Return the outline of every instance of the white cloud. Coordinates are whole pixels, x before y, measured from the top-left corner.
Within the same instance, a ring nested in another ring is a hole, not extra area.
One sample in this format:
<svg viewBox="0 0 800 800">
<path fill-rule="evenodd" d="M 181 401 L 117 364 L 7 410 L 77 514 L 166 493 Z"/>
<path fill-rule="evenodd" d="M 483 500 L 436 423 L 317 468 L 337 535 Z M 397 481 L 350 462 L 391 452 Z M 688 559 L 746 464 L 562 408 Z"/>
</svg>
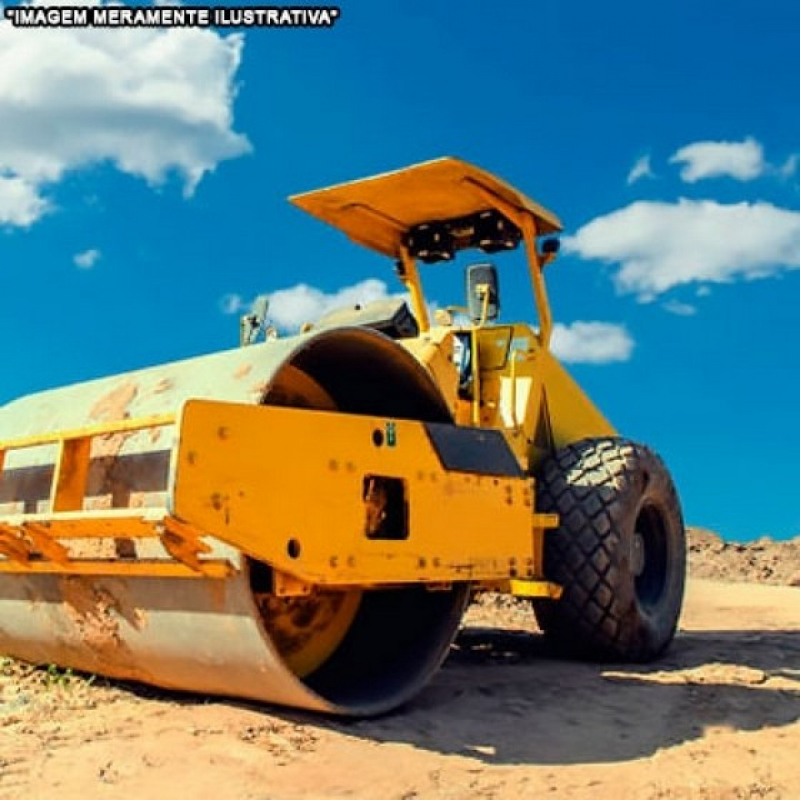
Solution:
<svg viewBox="0 0 800 800">
<path fill-rule="evenodd" d="M 368 279 L 329 294 L 305 284 L 299 284 L 293 287 L 273 292 L 269 295 L 269 317 L 278 328 L 287 330 L 299 328 L 305 321 L 313 321 L 336 309 L 361 305 L 374 301 L 384 299 L 389 296 L 386 283 L 377 279 Z"/>
<path fill-rule="evenodd" d="M 607 322 L 591 321 L 577 321 L 567 325 L 556 323 L 553 328 L 551 347 L 554 354 L 564 362 L 600 364 L 627 361 L 631 356 L 634 346 L 634 341 L 624 326 Z"/>
<path fill-rule="evenodd" d="M 27 227 L 37 220 L 49 208 L 46 200 L 40 196 L 36 186 L 28 181 L 18 177 L 4 177 L 0 174 L 0 225 L 11 225 L 21 227 Z"/>
<path fill-rule="evenodd" d="M 753 138 L 749 137 L 740 142 L 714 141 L 704 141 L 692 143 L 681 148 L 670 158 L 670 163 L 683 164 L 679 176 L 686 182 L 693 183 L 703 179 L 726 176 L 742 181 L 752 180 L 764 174 L 768 169 L 761 144 Z"/>
<path fill-rule="evenodd" d="M 223 36 L 209 29 L 134 29 L 130 30 L 14 28 L 9 21 L 0 21 L 0 174 L 4 181 L 22 180 L 28 199 L 18 198 L 10 211 L 1 200 L 10 189 L 0 187 L 0 223 L 29 225 L 47 208 L 41 191 L 69 171 L 94 163 L 109 162 L 121 171 L 157 185 L 174 173 L 181 178 L 189 195 L 200 180 L 222 160 L 237 157 L 251 150 L 247 138 L 233 130 L 234 77 L 241 61 L 243 38 L 239 33 Z M 82 0 L 81 5 L 99 5 L 95 0 Z M 36 5 L 53 4 L 39 0 Z"/>
<path fill-rule="evenodd" d="M 269 306 L 267 320 L 281 330 L 289 332 L 297 331 L 305 322 L 313 322 L 332 311 L 394 297 L 406 299 L 404 294 L 390 294 L 384 281 L 371 278 L 329 293 L 303 283 L 269 293 Z M 553 327 L 552 348 L 555 355 L 566 362 L 597 364 L 628 360 L 635 344 L 624 326 L 603 322 L 587 322 L 579 321 L 568 325 L 557 323 Z M 226 314 L 243 314 L 250 311 L 259 296 L 250 301 L 245 300 L 241 294 L 231 293 L 220 298 L 220 310 Z"/>
<path fill-rule="evenodd" d="M 670 313 L 679 316 L 694 316 L 697 312 L 697 308 L 690 304 L 673 299 L 664 303 L 663 308 Z"/>
<path fill-rule="evenodd" d="M 795 153 L 789 156 L 783 164 L 778 169 L 778 173 L 782 178 L 787 179 L 793 177 L 797 172 L 798 168 L 800 165 L 800 154 Z"/>
<path fill-rule="evenodd" d="M 93 248 L 76 254 L 73 258 L 73 262 L 78 268 L 86 270 L 92 269 L 100 258 L 102 253 L 97 249 Z"/>
<path fill-rule="evenodd" d="M 252 302 L 247 302 L 239 293 L 229 293 L 220 298 L 219 305 L 222 313 L 231 315 L 244 313 L 250 310 L 252 306 Z"/>
<path fill-rule="evenodd" d="M 565 250 L 586 259 L 595 259 L 619 265 L 613 278 L 616 286 L 621 293 L 635 293 L 643 300 L 648 300 L 676 286 L 694 283 L 720 283 L 771 276 L 787 270 L 800 268 L 800 212 L 783 209 L 767 203 L 721 204 L 711 200 L 697 201 L 682 199 L 676 203 L 654 202 L 638 202 L 593 220 L 562 241 Z"/>
<path fill-rule="evenodd" d="M 636 160 L 627 177 L 627 184 L 631 185 L 643 179 L 655 177 L 651 164 L 651 159 L 649 155 L 645 155 Z"/>
<path fill-rule="evenodd" d="M 303 323 L 316 321 L 324 315 L 334 310 L 385 299 L 391 296 L 384 281 L 376 279 L 368 279 L 329 293 L 303 283 L 287 288 L 268 293 L 269 303 L 268 320 L 278 328 L 285 331 L 293 331 L 299 329 Z M 245 313 L 251 309 L 255 300 L 247 301 L 239 294 L 226 294 L 220 301 L 221 310 L 227 314 Z"/>
</svg>

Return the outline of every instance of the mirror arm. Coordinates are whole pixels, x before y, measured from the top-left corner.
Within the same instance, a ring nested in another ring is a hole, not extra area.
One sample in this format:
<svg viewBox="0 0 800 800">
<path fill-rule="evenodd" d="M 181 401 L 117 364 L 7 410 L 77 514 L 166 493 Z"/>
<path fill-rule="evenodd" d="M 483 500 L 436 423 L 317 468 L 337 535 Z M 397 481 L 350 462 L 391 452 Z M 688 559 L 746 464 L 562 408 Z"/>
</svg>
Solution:
<svg viewBox="0 0 800 800">
<path fill-rule="evenodd" d="M 478 323 L 478 327 L 482 327 L 486 324 L 489 312 L 490 296 L 490 288 L 488 284 L 479 284 L 475 289 L 476 293 L 481 299 L 481 315 Z"/>
</svg>

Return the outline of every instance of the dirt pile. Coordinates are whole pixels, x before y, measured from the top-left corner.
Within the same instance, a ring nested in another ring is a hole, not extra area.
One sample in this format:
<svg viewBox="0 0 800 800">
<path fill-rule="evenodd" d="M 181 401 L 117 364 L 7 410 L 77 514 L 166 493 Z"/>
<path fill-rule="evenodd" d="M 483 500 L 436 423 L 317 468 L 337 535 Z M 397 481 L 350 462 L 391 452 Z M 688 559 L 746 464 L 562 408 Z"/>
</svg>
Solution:
<svg viewBox="0 0 800 800">
<path fill-rule="evenodd" d="M 779 585 L 800 586 L 800 536 L 790 540 L 776 541 L 766 536 L 747 543 L 726 542 L 715 532 L 700 527 L 688 527 L 689 572 L 692 577 L 718 580 L 755 582 Z"/>
</svg>

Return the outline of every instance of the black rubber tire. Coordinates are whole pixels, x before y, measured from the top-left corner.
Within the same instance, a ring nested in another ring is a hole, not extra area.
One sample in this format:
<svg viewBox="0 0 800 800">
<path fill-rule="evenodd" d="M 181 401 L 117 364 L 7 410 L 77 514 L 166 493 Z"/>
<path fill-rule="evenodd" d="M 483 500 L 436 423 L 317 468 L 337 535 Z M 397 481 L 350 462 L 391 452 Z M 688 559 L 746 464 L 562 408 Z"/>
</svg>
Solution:
<svg viewBox="0 0 800 800">
<path fill-rule="evenodd" d="M 676 630 L 682 604 L 686 571 L 685 531 L 678 497 L 666 466 L 650 448 L 622 439 L 604 438 L 584 440 L 563 448 L 543 464 L 537 480 L 537 509 L 560 514 L 560 528 L 545 533 L 544 562 L 546 577 L 562 585 L 564 591 L 559 601 L 535 601 L 534 606 L 540 626 L 559 651 L 595 660 L 646 661 L 656 658 L 670 643 Z"/>
</svg>

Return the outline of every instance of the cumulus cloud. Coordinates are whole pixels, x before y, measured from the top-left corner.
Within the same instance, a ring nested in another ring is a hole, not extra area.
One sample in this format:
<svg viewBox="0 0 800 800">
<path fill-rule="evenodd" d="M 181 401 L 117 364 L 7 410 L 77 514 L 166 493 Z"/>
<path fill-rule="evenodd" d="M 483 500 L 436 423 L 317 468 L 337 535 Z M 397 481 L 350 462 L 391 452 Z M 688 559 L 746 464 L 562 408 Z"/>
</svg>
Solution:
<svg viewBox="0 0 800 800">
<path fill-rule="evenodd" d="M 306 322 L 313 322 L 332 311 L 394 297 L 405 298 L 403 294 L 390 294 L 384 281 L 371 278 L 332 292 L 326 292 L 304 283 L 269 293 L 268 321 L 279 329 L 288 332 L 294 332 Z M 634 347 L 634 342 L 624 326 L 605 322 L 580 321 L 567 325 L 556 323 L 553 328 L 552 349 L 555 355 L 565 362 L 599 364 L 629 360 Z M 220 310 L 226 314 L 244 314 L 250 312 L 261 295 L 248 301 L 239 293 L 229 293 L 220 298 Z"/>
<path fill-rule="evenodd" d="M 30 226 L 34 222 L 47 210 L 48 205 L 45 199 L 41 197 L 36 186 L 30 182 L 19 177 L 4 177 L 0 174 L 0 225 L 8 225 L 22 227 Z"/>
<path fill-rule="evenodd" d="M 797 172 L 800 165 L 800 154 L 794 154 L 790 155 L 778 169 L 778 174 L 783 178 L 787 179 L 793 177 Z"/>
<path fill-rule="evenodd" d="M 73 263 L 80 269 L 88 270 L 93 268 L 101 256 L 100 250 L 92 248 L 76 254 L 73 258 Z"/>
<path fill-rule="evenodd" d="M 697 201 L 682 199 L 676 203 L 656 202 L 638 202 L 593 220 L 579 229 L 576 234 L 563 240 L 564 249 L 585 259 L 597 259 L 617 266 L 614 276 L 615 285 L 620 293 L 635 293 L 643 300 L 650 300 L 676 286 L 694 283 L 725 283 L 740 279 L 754 279 L 773 275 L 800 267 L 800 212 L 784 209 L 765 202 L 724 204 L 709 200 Z"/>
<path fill-rule="evenodd" d="M 742 181 L 748 181 L 763 175 L 769 168 L 765 159 L 762 145 L 753 138 L 749 137 L 740 142 L 716 141 L 703 141 L 692 143 L 681 148 L 670 158 L 670 163 L 681 164 L 680 176 L 683 181 L 693 183 L 703 179 L 727 176 Z"/>
<path fill-rule="evenodd" d="M 389 292 L 385 282 L 377 279 L 367 279 L 360 282 L 329 293 L 304 283 L 269 293 L 269 303 L 268 320 L 278 328 L 285 331 L 296 331 L 304 322 L 313 322 L 333 310 L 361 305 L 393 296 Z M 255 300 L 246 300 L 239 294 L 227 294 L 220 300 L 220 309 L 227 314 L 245 313 L 251 310 Z"/>
<path fill-rule="evenodd" d="M 651 159 L 649 155 L 645 155 L 636 160 L 627 177 L 627 184 L 631 185 L 643 179 L 655 177 L 651 164 Z"/>
<path fill-rule="evenodd" d="M 634 341 L 624 326 L 612 323 L 595 321 L 577 321 L 567 325 L 559 323 L 554 324 L 551 345 L 551 349 L 558 358 L 569 363 L 580 363 L 601 364 L 628 361 L 634 349 Z"/>
<path fill-rule="evenodd" d="M 697 312 L 697 308 L 693 305 L 672 299 L 663 304 L 663 308 L 670 313 L 679 316 L 694 316 Z"/>
<path fill-rule="evenodd" d="M 206 173 L 213 170 L 220 161 L 242 155 L 251 149 L 247 138 L 233 130 L 234 78 L 241 60 L 243 37 L 239 34 L 223 35 L 208 29 L 145 29 L 123 30 L 15 28 L 5 19 L 0 27 L 0 223 L 29 226 L 48 208 L 42 192 L 69 171 L 100 162 L 112 163 L 119 170 L 157 185 L 173 173 L 180 177 L 189 195 Z M 82 5 L 100 5 L 96 0 L 83 0 Z M 50 1 L 37 0 L 34 5 L 50 5 Z"/>
</svg>

